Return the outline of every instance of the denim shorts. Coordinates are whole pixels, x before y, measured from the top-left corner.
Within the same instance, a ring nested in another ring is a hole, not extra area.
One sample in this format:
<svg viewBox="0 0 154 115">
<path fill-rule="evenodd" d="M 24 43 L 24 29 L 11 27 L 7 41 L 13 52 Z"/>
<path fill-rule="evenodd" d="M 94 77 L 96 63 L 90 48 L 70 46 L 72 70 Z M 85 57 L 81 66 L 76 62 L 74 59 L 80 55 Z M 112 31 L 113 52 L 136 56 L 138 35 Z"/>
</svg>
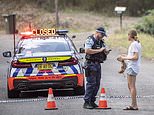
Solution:
<svg viewBox="0 0 154 115">
<path fill-rule="evenodd" d="M 126 72 L 128 75 L 135 76 L 136 78 L 137 74 L 135 71 L 134 73 L 134 70 L 132 68 L 128 68 L 127 67 Z"/>
</svg>

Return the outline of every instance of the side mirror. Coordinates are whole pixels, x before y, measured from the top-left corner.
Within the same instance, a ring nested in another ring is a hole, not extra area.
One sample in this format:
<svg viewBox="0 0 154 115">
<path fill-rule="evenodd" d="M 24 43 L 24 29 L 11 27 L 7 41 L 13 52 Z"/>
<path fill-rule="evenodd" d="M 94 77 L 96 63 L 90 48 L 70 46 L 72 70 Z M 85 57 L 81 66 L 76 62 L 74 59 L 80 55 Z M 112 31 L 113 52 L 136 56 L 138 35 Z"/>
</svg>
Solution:
<svg viewBox="0 0 154 115">
<path fill-rule="evenodd" d="M 85 49 L 84 48 L 80 48 L 79 51 L 79 53 L 85 53 Z"/>
<path fill-rule="evenodd" d="M 77 37 L 75 36 L 74 34 L 72 37 L 73 39 Z"/>
<path fill-rule="evenodd" d="M 20 32 L 17 30 L 14 32 L 17 34 Z"/>
<path fill-rule="evenodd" d="M 3 56 L 6 57 L 11 57 L 12 55 L 11 56 L 11 51 L 6 51 L 8 52 L 3 52 Z"/>
</svg>

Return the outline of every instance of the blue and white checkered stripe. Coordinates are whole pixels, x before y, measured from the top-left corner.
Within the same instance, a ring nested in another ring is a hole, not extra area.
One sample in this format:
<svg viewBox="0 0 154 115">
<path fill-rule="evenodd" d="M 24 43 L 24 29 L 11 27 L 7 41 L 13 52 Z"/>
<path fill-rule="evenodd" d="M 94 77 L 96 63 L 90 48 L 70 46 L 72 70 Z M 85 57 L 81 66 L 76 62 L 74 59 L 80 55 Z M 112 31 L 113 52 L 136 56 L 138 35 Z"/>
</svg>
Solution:
<svg viewBox="0 0 154 115">
<path fill-rule="evenodd" d="M 48 72 L 42 72 L 38 70 L 38 69 L 34 67 L 35 68 L 12 68 L 11 71 L 11 75 L 10 77 L 26 76 L 40 76 L 49 75 L 64 74 L 77 74 L 81 73 L 81 68 L 78 64 L 76 65 L 69 66 L 65 66 L 62 68 L 57 67 L 59 68 L 53 68 L 53 70 Z M 67 69 L 62 69 L 65 68 Z"/>
</svg>

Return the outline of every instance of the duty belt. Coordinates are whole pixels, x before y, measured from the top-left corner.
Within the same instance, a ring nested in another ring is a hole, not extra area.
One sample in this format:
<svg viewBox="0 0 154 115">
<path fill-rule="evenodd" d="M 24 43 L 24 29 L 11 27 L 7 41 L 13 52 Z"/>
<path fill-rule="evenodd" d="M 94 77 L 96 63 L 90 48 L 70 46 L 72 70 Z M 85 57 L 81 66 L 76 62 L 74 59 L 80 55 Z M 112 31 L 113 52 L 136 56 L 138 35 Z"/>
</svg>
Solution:
<svg viewBox="0 0 154 115">
<path fill-rule="evenodd" d="M 87 60 L 86 59 L 87 63 L 91 63 L 100 64 L 100 62 L 92 60 Z"/>
</svg>

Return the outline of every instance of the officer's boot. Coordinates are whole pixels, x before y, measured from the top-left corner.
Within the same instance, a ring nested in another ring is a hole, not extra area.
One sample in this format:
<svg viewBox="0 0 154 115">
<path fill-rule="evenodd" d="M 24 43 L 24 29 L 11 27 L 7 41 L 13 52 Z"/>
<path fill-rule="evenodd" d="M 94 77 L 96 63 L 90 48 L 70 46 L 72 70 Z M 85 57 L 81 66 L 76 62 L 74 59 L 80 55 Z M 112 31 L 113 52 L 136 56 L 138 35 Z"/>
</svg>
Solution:
<svg viewBox="0 0 154 115">
<path fill-rule="evenodd" d="M 85 102 L 83 106 L 83 108 L 88 109 L 93 109 L 94 108 L 90 102 Z"/>
<path fill-rule="evenodd" d="M 98 106 L 95 102 L 91 102 L 91 105 L 95 108 L 99 107 Z"/>
</svg>

